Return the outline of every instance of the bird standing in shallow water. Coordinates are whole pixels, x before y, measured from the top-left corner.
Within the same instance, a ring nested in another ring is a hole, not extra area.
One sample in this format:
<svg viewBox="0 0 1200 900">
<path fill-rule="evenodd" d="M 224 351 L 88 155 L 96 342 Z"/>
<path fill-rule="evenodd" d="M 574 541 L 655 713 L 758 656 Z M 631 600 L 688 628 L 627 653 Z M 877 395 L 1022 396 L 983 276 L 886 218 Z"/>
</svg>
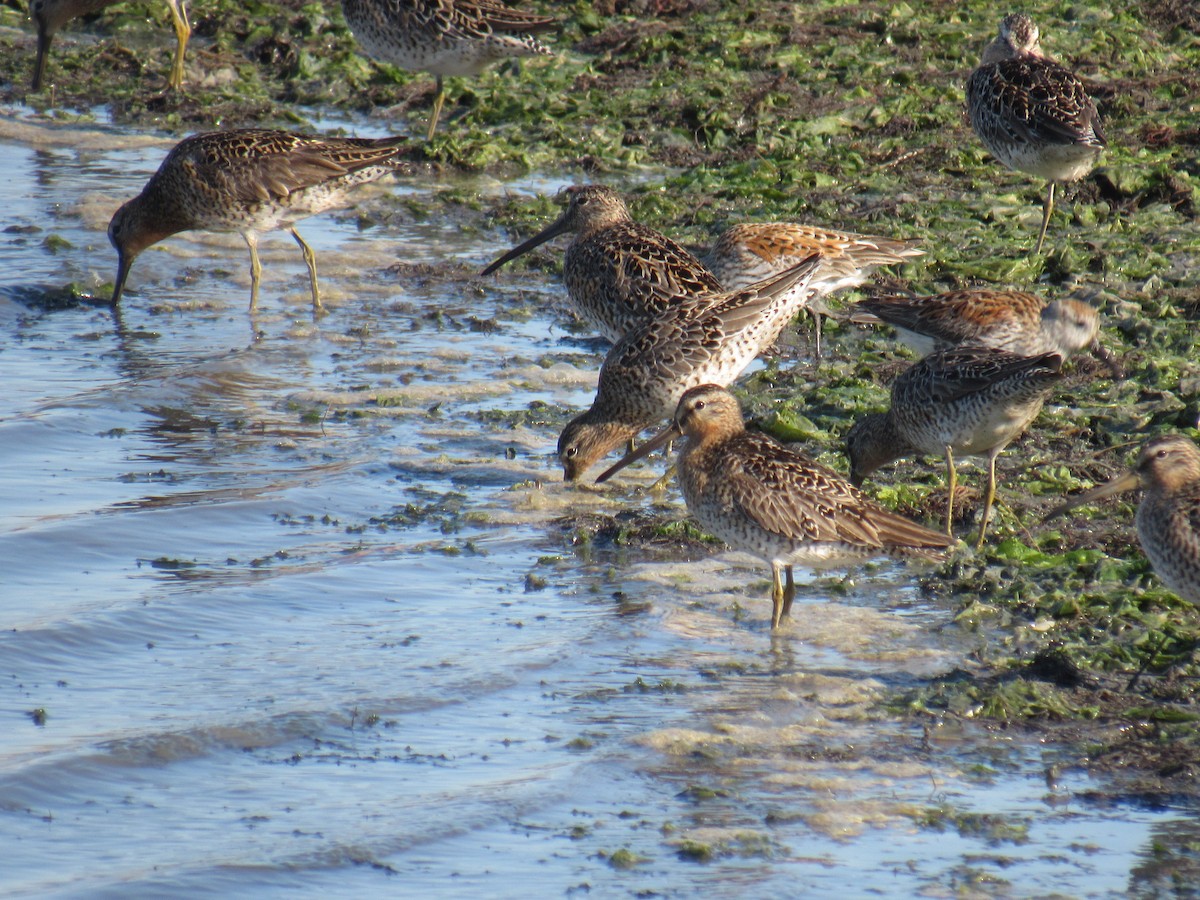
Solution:
<svg viewBox="0 0 1200 900">
<path fill-rule="evenodd" d="M 1144 491 L 1135 518 L 1139 541 L 1153 568 L 1168 588 L 1189 603 L 1200 605 L 1200 449 L 1189 439 L 1181 435 L 1163 435 L 1147 441 L 1140 452 L 1133 470 L 1107 483 L 1075 497 L 1049 514 L 1047 519 L 1060 515 L 1073 508 L 1139 487 Z"/>
<path fill-rule="evenodd" d="M 503 59 L 553 54 L 533 35 L 557 29 L 555 19 L 511 9 L 498 0 L 342 0 L 343 13 L 355 37 L 368 56 L 410 71 L 427 71 L 436 77 L 436 95 L 427 133 L 427 140 L 433 140 L 445 97 L 443 77 L 477 75 L 492 63 Z"/>
<path fill-rule="evenodd" d="M 1064 297 L 1049 304 L 1038 296 L 1022 291 L 976 289 L 955 291 L 929 296 L 885 296 L 865 299 L 854 305 L 849 321 L 866 324 L 885 323 L 895 328 L 903 341 L 921 355 L 967 343 L 1005 350 L 1025 357 L 1054 351 L 1065 358 L 1087 347 L 1117 375 L 1120 368 L 1098 340 L 1100 320 L 1096 309 L 1079 300 Z"/>
<path fill-rule="evenodd" d="M 947 534 L 952 532 L 954 497 L 958 485 L 954 454 L 987 456 L 988 480 L 977 548 L 983 544 L 995 495 L 995 457 L 1035 419 L 1047 396 L 1061 379 L 1062 356 L 1052 352 L 1030 358 L 991 348 L 966 346 L 933 353 L 903 372 L 892 385 L 890 411 L 868 415 L 854 424 L 847 437 L 847 450 L 851 465 L 851 480 L 856 486 L 881 466 L 910 455 L 944 455 L 947 467 L 948 483 Z"/>
<path fill-rule="evenodd" d="M 997 37 L 985 49 L 980 66 L 971 74 L 966 86 L 966 101 L 973 129 L 990 152 L 1007 167 L 1045 178 L 1049 182 L 1042 223 L 1034 253 L 1040 254 L 1053 207 L 1056 182 L 1075 182 L 1090 172 L 1107 144 L 1096 109 L 1081 82 L 1071 71 L 1045 57 L 1039 45 L 1039 31 L 1028 14 L 1014 13 L 1002 19 Z"/>
<path fill-rule="evenodd" d="M 836 291 L 861 285 L 877 266 L 901 263 L 924 254 L 913 242 L 829 230 L 795 223 L 740 223 L 724 231 L 701 261 L 718 280 L 724 290 L 735 290 L 766 278 L 795 264 L 812 253 L 821 253 L 821 266 L 809 286 L 814 295 L 807 310 L 814 316 L 816 331 L 816 353 L 820 353 L 821 323 L 820 316 L 828 313 L 818 299 Z"/>
<path fill-rule="evenodd" d="M 575 481 L 595 462 L 645 429 L 672 415 L 680 397 L 688 388 L 707 383 L 727 384 L 733 381 L 763 349 L 773 343 L 782 329 L 808 300 L 808 283 L 820 264 L 815 254 L 794 267 L 752 287 L 726 294 L 694 294 L 676 298 L 660 315 L 630 330 L 609 352 L 600 371 L 597 395 L 591 407 L 568 423 L 559 438 L 558 455 L 567 481 Z"/>
<path fill-rule="evenodd" d="M 118 254 L 118 271 L 110 304 L 119 302 L 132 262 L 144 249 L 176 233 L 190 229 L 241 233 L 249 247 L 251 266 L 251 310 L 256 309 L 261 271 L 257 249 L 258 233 L 286 227 L 301 248 L 308 268 L 314 311 L 321 308 L 314 253 L 295 228 L 295 221 L 345 204 L 345 194 L 351 187 L 375 180 L 397 168 L 405 138 L 367 139 L 313 137 L 272 130 L 247 129 L 205 133 L 186 138 L 174 147 L 137 197 L 127 202 L 113 215 L 107 234 Z"/>
<path fill-rule="evenodd" d="M 566 187 L 567 208 L 557 220 L 536 235 L 502 255 L 480 273 L 489 275 L 506 263 L 562 233 L 575 233 L 565 252 L 563 274 L 573 311 L 614 344 L 633 328 L 658 316 L 685 295 L 722 293 L 725 289 L 715 276 L 687 250 L 655 230 L 633 220 L 624 201 L 616 191 L 602 184 Z M 791 261 L 793 266 L 812 254 L 805 254 Z"/>
<path fill-rule="evenodd" d="M 817 569 L 848 566 L 877 557 L 940 559 L 953 539 L 911 521 L 875 503 L 839 475 L 764 434 L 746 431 L 738 401 L 725 388 L 708 383 L 688 390 L 679 400 L 672 425 L 597 478 L 598 483 L 682 433 L 686 440 L 679 453 L 678 478 L 689 511 L 703 528 L 737 549 L 759 556 L 772 567 L 772 629 L 788 616 L 795 596 L 794 564 Z"/>
<path fill-rule="evenodd" d="M 65 23 L 77 17 L 88 15 L 115 4 L 121 0 L 33 0 L 30 12 L 37 28 L 37 52 L 31 90 L 39 91 L 44 79 L 49 49 L 54 36 Z M 182 86 L 184 74 L 184 59 L 186 47 L 191 35 L 191 28 L 183 0 L 167 0 L 172 17 L 177 40 L 177 47 L 167 85 L 168 89 L 176 89 Z"/>
</svg>

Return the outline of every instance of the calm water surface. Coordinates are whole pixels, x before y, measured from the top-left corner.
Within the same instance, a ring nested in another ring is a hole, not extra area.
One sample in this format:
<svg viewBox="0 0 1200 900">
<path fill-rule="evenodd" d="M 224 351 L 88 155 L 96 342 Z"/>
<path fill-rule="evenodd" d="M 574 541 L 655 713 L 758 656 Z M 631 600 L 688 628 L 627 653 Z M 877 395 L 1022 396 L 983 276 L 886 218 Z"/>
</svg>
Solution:
<svg viewBox="0 0 1200 900">
<path fill-rule="evenodd" d="M 120 317 L 103 307 L 45 304 L 45 290 L 74 282 L 96 290 L 115 273 L 105 228 L 115 206 L 138 191 L 172 142 L 95 126 L 46 125 L 7 109 L 0 142 L 7 177 L 0 182 L 0 559 L 4 598 L 0 608 L 0 891 L 7 896 L 317 895 L 594 896 L 1025 896 L 1051 893 L 1103 897 L 1153 887 L 1153 843 L 1195 841 L 1195 823 L 1174 812 L 1090 806 L 1076 797 L 1091 786 L 1077 773 L 1048 789 L 1043 772 L 1054 751 L 981 730 L 948 734 L 890 716 L 880 704 L 894 690 L 965 664 L 970 642 L 912 590 L 909 573 L 888 567 L 858 577 L 836 601 L 809 590 L 794 625 L 774 639 L 768 634 L 765 571 L 737 556 L 655 564 L 608 548 L 573 549 L 555 520 L 569 511 L 628 509 L 629 483 L 656 477 L 648 468 L 608 491 L 565 489 L 550 458 L 559 425 L 497 412 L 586 406 L 595 380 L 596 347 L 571 338 L 551 306 L 559 287 L 532 274 L 526 288 L 470 278 L 511 236 L 432 222 L 359 231 L 353 216 L 311 218 L 300 229 L 317 250 L 329 315 L 312 321 L 304 263 L 288 235 L 265 236 L 260 315 L 248 316 L 248 258 L 239 236 L 182 234 L 147 252 L 135 263 Z M 446 186 L 409 181 L 364 198 L 365 206 Z M 546 179 L 503 185 L 480 179 L 479 194 L 555 189 Z M 413 265 L 461 261 L 462 278 L 423 274 Z"/>
</svg>

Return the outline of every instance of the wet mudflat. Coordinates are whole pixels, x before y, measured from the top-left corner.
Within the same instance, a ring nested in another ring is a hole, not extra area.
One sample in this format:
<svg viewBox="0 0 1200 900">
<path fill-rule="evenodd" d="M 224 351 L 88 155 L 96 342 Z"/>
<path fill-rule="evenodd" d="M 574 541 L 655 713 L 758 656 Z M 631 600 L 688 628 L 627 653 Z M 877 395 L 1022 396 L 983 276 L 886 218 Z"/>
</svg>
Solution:
<svg viewBox="0 0 1200 900">
<path fill-rule="evenodd" d="M 605 491 L 564 487 L 550 453 L 570 411 L 588 403 L 602 347 L 572 334 L 553 279 L 533 273 L 498 286 L 472 276 L 508 237 L 480 220 L 428 221 L 402 211 L 427 206 L 438 191 L 496 199 L 554 190 L 552 178 L 405 181 L 369 194 L 354 212 L 301 224 L 317 253 L 329 315 L 312 320 L 302 259 L 286 234 L 263 239 L 264 283 L 259 315 L 249 316 L 247 252 L 237 236 L 179 235 L 137 260 L 122 311 L 54 297 L 67 282 L 101 294 L 116 261 L 103 233 L 109 214 L 144 182 L 169 144 L 105 126 L 48 124 L 14 108 L 2 148 L 10 173 L 0 188 L 8 228 L 0 242 L 0 400 L 3 729 L 0 735 L 0 884 L 8 895 L 288 894 L 599 895 L 1068 895 L 1101 897 L 1186 889 L 1197 824 L 1185 803 L 1115 801 L 1069 749 L 1036 733 L 903 710 L 911 690 L 975 669 L 980 634 L 953 623 L 958 602 L 921 591 L 914 571 L 888 565 L 810 585 L 785 631 L 769 635 L 766 569 L 665 531 L 647 547 L 582 522 L 629 522 L 639 508 L 666 522 L 683 514 L 674 492 L 652 503 L 635 495 L 662 467 L 641 467 Z"/>
</svg>

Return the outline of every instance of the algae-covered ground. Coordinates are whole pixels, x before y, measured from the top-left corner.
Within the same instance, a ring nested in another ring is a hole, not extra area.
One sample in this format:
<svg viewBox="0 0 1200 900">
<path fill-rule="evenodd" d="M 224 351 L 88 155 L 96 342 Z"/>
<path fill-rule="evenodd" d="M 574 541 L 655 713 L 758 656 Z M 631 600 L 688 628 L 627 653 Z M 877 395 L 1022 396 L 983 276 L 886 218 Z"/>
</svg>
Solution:
<svg viewBox="0 0 1200 900">
<path fill-rule="evenodd" d="M 956 626 L 979 635 L 976 667 L 894 699 L 904 714 L 958 717 L 1038 730 L 1078 747 L 1080 764 L 1113 772 L 1118 791 L 1149 797 L 1196 795 L 1200 756 L 1196 647 L 1200 637 L 1200 613 L 1163 590 L 1138 549 L 1131 523 L 1136 494 L 1043 525 L 1042 516 L 1065 496 L 1116 474 L 1148 435 L 1177 430 L 1195 437 L 1200 418 L 1200 365 L 1195 354 L 1200 297 L 1200 11 L 1188 0 L 1134 3 L 1119 9 L 1059 2 L 1024 4 L 1043 29 L 1043 47 L 1085 78 L 1104 119 L 1111 146 L 1096 172 L 1062 196 L 1042 258 L 1029 255 L 1040 217 L 1041 183 L 998 167 L 970 132 L 962 107 L 962 85 L 1005 10 L 986 3 L 719 3 L 714 0 L 606 0 L 541 6 L 561 18 L 555 57 L 495 68 L 477 79 L 452 79 L 439 133 L 430 144 L 420 139 L 433 94 L 433 79 L 372 63 L 360 55 L 335 3 L 197 2 L 184 92 L 162 93 L 174 43 L 165 4 L 124 3 L 66 27 L 53 46 L 46 92 L 28 92 L 34 38 L 21 3 L 0 7 L 0 74 L 5 98 L 65 118 L 86 118 L 105 105 L 117 123 L 177 133 L 254 124 L 299 128 L 339 112 L 376 116 L 383 126 L 411 132 L 413 169 L 486 171 L 502 177 L 531 170 L 582 180 L 601 178 L 625 189 L 636 217 L 696 247 L 736 220 L 790 219 L 923 241 L 926 258 L 880 277 L 883 284 L 924 293 L 982 284 L 1036 289 L 1050 299 L 1078 293 L 1102 309 L 1102 340 L 1121 361 L 1128 377 L 1114 382 L 1099 362 L 1080 357 L 1032 430 L 1002 456 L 1000 505 L 992 536 L 982 553 L 965 551 L 923 585 L 959 605 Z M 821 360 L 812 363 L 804 330 L 741 389 L 748 416 L 845 472 L 840 443 L 855 417 L 887 405 L 886 385 L 912 358 L 886 333 L 832 321 Z M 551 198 L 490 203 L 449 185 L 422 209 L 411 197 L 396 201 L 397 215 L 447 217 L 496 236 L 497 250 L 541 227 L 557 209 Z M 890 466 L 867 485 L 884 503 L 931 522 L 944 512 L 943 471 L 926 460 Z M 533 269 L 555 284 L 562 254 L 551 245 L 509 268 Z M 960 530 L 967 535 L 978 512 L 978 478 L 968 471 Z M 490 289 L 517 293 L 507 269 Z M 622 539 L 659 533 L 653 524 Z"/>
</svg>

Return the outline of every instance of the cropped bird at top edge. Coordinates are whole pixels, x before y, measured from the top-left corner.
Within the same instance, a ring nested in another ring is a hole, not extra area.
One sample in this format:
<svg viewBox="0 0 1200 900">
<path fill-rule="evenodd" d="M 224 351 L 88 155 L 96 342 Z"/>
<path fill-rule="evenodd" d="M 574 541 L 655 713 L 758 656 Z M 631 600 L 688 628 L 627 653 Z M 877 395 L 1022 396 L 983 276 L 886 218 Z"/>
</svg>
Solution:
<svg viewBox="0 0 1200 900">
<path fill-rule="evenodd" d="M 558 29 L 555 18 L 515 10 L 496 0 L 342 0 L 343 13 L 350 28 L 366 55 L 410 71 L 424 71 L 436 76 L 436 95 L 427 132 L 427 141 L 434 136 L 445 98 L 444 77 L 477 75 L 494 62 L 504 59 L 553 54 L 551 50 L 533 35 Z"/>
<path fill-rule="evenodd" d="M 95 13 L 109 6 L 115 5 L 121 0 L 32 0 L 30 12 L 37 29 L 37 50 L 31 89 L 35 91 L 42 89 L 50 46 L 54 36 L 65 23 L 75 18 Z M 184 56 L 192 32 L 184 0 L 166 0 L 171 13 L 177 44 L 172 67 L 167 83 L 168 89 L 176 89 L 182 86 L 184 75 Z"/>
<path fill-rule="evenodd" d="M 969 77 L 966 87 L 966 101 L 972 127 L 988 150 L 1005 166 L 1043 178 L 1048 184 L 1042 223 L 1033 253 L 1040 255 L 1053 208 L 1056 182 L 1075 182 L 1090 173 L 1107 144 L 1095 105 L 1080 80 L 1069 70 L 1045 57 L 1039 45 L 1039 30 L 1029 15 L 1015 12 L 1002 19 L 998 34 L 985 49 L 980 66 Z"/>
<path fill-rule="evenodd" d="M 542 231 L 500 256 L 480 273 L 486 277 L 511 260 L 566 232 L 574 235 L 564 254 L 563 276 L 572 310 L 614 344 L 633 328 L 661 314 L 682 297 L 697 294 L 717 294 L 725 291 L 718 279 L 685 248 L 646 225 L 634 221 L 623 199 L 615 190 L 602 184 L 568 186 L 563 192 L 568 206 L 561 215 Z"/>
<path fill-rule="evenodd" d="M 561 433 L 557 450 L 566 481 L 575 481 L 603 456 L 672 415 L 680 397 L 689 388 L 705 383 L 729 384 L 770 344 L 808 299 L 808 283 L 820 264 L 815 254 L 790 269 L 740 291 L 721 294 L 693 294 L 680 297 L 660 315 L 632 329 L 610 350 L 601 368 L 596 396 L 590 408 L 570 421 Z"/>
<path fill-rule="evenodd" d="M 914 242 L 826 229 L 821 227 L 789 222 L 739 223 L 722 232 L 701 261 L 718 280 L 724 290 L 734 290 L 751 284 L 789 267 L 812 253 L 821 253 L 821 266 L 809 286 L 815 297 L 807 307 L 815 322 L 816 354 L 820 354 L 821 328 L 820 316 L 828 313 L 819 299 L 835 291 L 860 286 L 877 266 L 902 263 L 925 254 Z"/>
<path fill-rule="evenodd" d="M 597 478 L 602 483 L 626 465 L 645 456 L 681 434 L 686 438 L 678 453 L 677 476 L 688 510 L 701 527 L 737 550 L 754 554 L 769 564 L 772 571 L 772 629 L 789 616 L 795 595 L 794 564 L 819 569 L 849 566 L 877 557 L 942 559 L 954 540 L 882 507 L 836 473 L 765 434 L 745 430 L 741 409 L 735 397 L 721 386 L 706 384 L 689 389 L 680 399 L 671 425 Z"/>
<path fill-rule="evenodd" d="M 967 345 L 933 353 L 904 371 L 892 384 L 890 409 L 885 413 L 873 413 L 857 421 L 847 435 L 847 451 L 851 466 L 851 482 L 859 486 L 867 475 L 895 460 L 914 455 L 944 456 L 948 481 L 947 534 L 952 532 L 957 476 L 954 454 L 987 457 L 987 486 L 976 548 L 983 546 L 996 492 L 995 464 L 997 455 L 1029 425 L 1040 411 L 1047 396 L 1061 380 L 1062 357 L 1056 352 L 1027 357 L 995 349 Z"/>
<path fill-rule="evenodd" d="M 1074 497 L 1048 514 L 1047 519 L 1061 515 L 1071 509 L 1140 487 L 1143 493 L 1135 518 L 1139 541 L 1154 570 L 1169 589 L 1190 604 L 1200 605 L 1200 450 L 1193 441 L 1182 435 L 1168 434 L 1149 439 L 1142 447 L 1132 470 L 1113 480 Z"/>
<path fill-rule="evenodd" d="M 119 302 L 133 261 L 146 248 L 180 231 L 197 230 L 241 233 L 249 248 L 251 268 L 251 312 L 257 307 L 261 268 L 257 248 L 259 233 L 286 228 L 300 246 L 308 268 L 314 312 L 321 307 L 314 253 L 295 228 L 296 221 L 345 204 L 347 192 L 357 185 L 376 180 L 403 164 L 399 156 L 407 138 L 364 139 L 309 136 L 273 130 L 243 129 L 193 135 L 176 144 L 137 197 L 125 203 L 113 216 L 108 229 L 109 239 L 118 253 L 118 267 L 111 304 Z"/>
<path fill-rule="evenodd" d="M 896 295 L 866 298 L 853 306 L 849 321 L 861 324 L 888 324 L 896 330 L 901 340 L 921 355 L 967 343 L 1004 350 L 1026 357 L 1054 351 L 1065 358 L 1086 348 L 1107 366 L 1114 377 L 1121 377 L 1120 366 L 1098 339 L 1100 318 L 1095 308 L 1076 298 L 1062 298 L 1049 303 L 1039 296 L 1024 291 L 980 289 L 965 289 L 928 296 Z"/>
</svg>

